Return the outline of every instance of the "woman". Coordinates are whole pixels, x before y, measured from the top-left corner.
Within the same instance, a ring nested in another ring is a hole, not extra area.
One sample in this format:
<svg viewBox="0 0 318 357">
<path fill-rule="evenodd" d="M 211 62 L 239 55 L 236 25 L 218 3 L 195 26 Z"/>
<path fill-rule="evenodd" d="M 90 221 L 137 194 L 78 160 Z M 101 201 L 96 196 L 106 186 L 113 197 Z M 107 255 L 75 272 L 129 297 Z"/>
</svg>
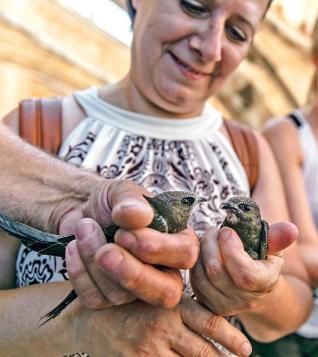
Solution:
<svg viewBox="0 0 318 357">
<path fill-rule="evenodd" d="M 284 184 L 290 216 L 293 222 L 298 226 L 300 234 L 299 245 L 302 256 L 309 273 L 312 287 L 317 287 L 318 279 L 318 239 L 318 197 L 317 193 L 318 175 L 318 86 L 318 21 L 313 31 L 312 42 L 312 58 L 316 69 L 313 82 L 309 104 L 305 107 L 295 110 L 291 113 L 281 118 L 271 120 L 264 131 L 277 159 Z M 257 349 L 264 355 L 273 354 L 277 356 L 291 355 L 296 356 L 316 356 L 318 352 L 318 320 L 317 289 L 313 290 L 315 302 L 313 309 L 309 318 L 296 333 L 267 346 L 258 345 Z"/>
<path fill-rule="evenodd" d="M 238 314 L 245 328 L 257 339 L 268 341 L 294 330 L 305 320 L 310 309 L 311 298 L 306 273 L 294 244 L 285 250 L 285 265 L 281 256 L 274 255 L 296 235 L 293 227 L 285 223 L 271 225 L 269 259 L 255 262 L 246 254 L 238 237 L 230 229 L 222 229 L 220 236 L 216 227 L 224 220 L 224 213 L 220 207 L 231 195 L 250 194 L 246 175 L 231 145 L 220 114 L 207 104 L 208 97 L 216 94 L 224 82 L 245 57 L 270 3 L 268 0 L 219 1 L 173 0 L 135 0 L 128 3 L 135 12 L 131 67 L 126 77 L 116 84 L 77 92 L 63 100 L 63 144 L 58 156 L 69 162 L 94 170 L 106 178 L 125 178 L 135 181 L 151 192 L 171 190 L 192 190 L 208 199 L 208 204 L 194 212 L 192 226 L 199 235 L 204 234 L 201 247 L 201 258 L 193 272 L 192 284 L 198 296 L 211 310 L 224 315 Z M 259 203 L 264 218 L 271 223 L 289 219 L 277 170 L 270 150 L 261 136 L 257 135 L 260 157 L 260 175 L 252 197 Z M 94 290 L 99 284 L 83 253 L 73 245 L 72 259 L 67 255 L 70 278 L 79 296 L 83 288 L 76 277 L 75 262 L 85 261 Z M 17 259 L 18 286 L 31 283 L 24 272 L 38 257 L 21 246 Z M 143 236 L 139 231 L 120 231 L 115 242 L 132 253 Z M 144 247 L 152 253 L 153 260 L 146 263 L 156 263 L 156 241 Z M 59 261 L 60 268 L 55 266 L 52 279 L 61 280 L 64 270 Z M 16 112 L 5 119 L 12 128 L 18 128 Z M 189 278 L 185 276 L 185 282 L 190 292 Z M 38 264 L 43 267 L 49 263 L 42 261 Z M 188 352 L 192 344 L 187 344 Z"/>
</svg>

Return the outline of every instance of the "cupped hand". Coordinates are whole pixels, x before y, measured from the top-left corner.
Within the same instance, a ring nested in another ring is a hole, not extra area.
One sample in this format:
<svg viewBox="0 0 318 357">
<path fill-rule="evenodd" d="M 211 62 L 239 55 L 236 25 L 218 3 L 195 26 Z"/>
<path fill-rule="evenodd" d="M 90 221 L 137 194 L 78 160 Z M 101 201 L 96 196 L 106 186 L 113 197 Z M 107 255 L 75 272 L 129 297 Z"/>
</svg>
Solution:
<svg viewBox="0 0 318 357">
<path fill-rule="evenodd" d="M 60 230 L 65 234 L 75 231 L 76 240 L 68 245 L 66 253 L 66 262 L 70 280 L 82 303 L 90 309 L 99 309 L 115 305 L 124 304 L 138 298 L 148 303 L 168 307 L 175 306 L 180 300 L 183 289 L 183 284 L 179 269 L 187 269 L 193 267 L 197 259 L 199 248 L 198 238 L 192 230 L 188 229 L 177 234 L 164 234 L 145 227 L 151 222 L 153 215 L 153 210 L 143 196 L 145 192 L 142 188 L 129 181 L 114 181 L 110 183 L 106 181 L 92 191 L 91 195 L 82 207 L 76 207 L 67 214 L 60 225 Z M 115 240 L 116 244 L 106 244 L 104 234 L 96 221 L 103 226 L 115 223 L 122 228 L 116 233 Z M 83 218 L 88 216 L 94 219 Z"/>
<path fill-rule="evenodd" d="M 220 231 L 216 228 L 212 228 L 201 238 L 201 254 L 200 258 L 191 272 L 191 283 L 194 291 L 199 300 L 212 311 L 223 316 L 228 316 L 245 311 L 250 311 L 261 307 L 267 294 L 273 290 L 280 278 L 283 264 L 283 256 L 282 251 L 296 240 L 298 233 L 297 229 L 292 223 L 284 222 L 272 224 L 269 229 L 269 242 L 268 258 L 265 260 L 253 260 L 245 251 L 242 243 L 235 231 L 229 228 L 224 227 Z"/>
<path fill-rule="evenodd" d="M 235 355 L 242 356 L 248 356 L 251 352 L 251 347 L 246 337 L 237 329 L 222 317 L 217 316 L 190 298 L 184 296 L 181 301 L 175 308 L 165 309 L 147 304 L 139 300 L 122 306 L 108 308 L 101 311 L 93 311 L 84 309 L 80 307 L 74 315 L 76 320 L 76 334 L 79 348 L 93 356 L 115 356 L 119 355 L 126 356 L 151 356 L 166 357 L 170 356 L 203 357 L 225 356 L 216 347 L 203 336 L 209 337 L 222 345 Z"/>
</svg>

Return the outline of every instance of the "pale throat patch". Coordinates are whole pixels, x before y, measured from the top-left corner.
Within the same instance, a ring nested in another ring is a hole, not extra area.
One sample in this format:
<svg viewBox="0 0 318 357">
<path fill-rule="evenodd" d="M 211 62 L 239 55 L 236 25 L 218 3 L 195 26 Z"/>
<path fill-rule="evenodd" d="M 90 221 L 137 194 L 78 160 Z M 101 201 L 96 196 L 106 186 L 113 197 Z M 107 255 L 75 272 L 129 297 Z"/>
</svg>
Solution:
<svg viewBox="0 0 318 357">
<path fill-rule="evenodd" d="M 233 212 L 229 212 L 227 216 L 227 221 L 231 224 L 235 225 L 238 224 L 239 220 L 235 213 Z"/>
</svg>

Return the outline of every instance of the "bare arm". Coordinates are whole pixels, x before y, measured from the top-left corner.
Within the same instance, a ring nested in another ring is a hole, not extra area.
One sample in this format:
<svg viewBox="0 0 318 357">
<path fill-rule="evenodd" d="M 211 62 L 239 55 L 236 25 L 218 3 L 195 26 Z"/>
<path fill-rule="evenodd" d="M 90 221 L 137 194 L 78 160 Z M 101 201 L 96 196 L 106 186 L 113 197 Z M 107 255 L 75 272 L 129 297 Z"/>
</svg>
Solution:
<svg viewBox="0 0 318 357">
<path fill-rule="evenodd" d="M 250 312 L 243 313 L 240 317 L 248 332 L 255 338 L 267 341 L 272 340 L 297 329 L 304 321 L 311 310 L 312 304 L 312 295 L 308 281 L 308 277 L 296 243 L 293 243 L 290 247 L 286 248 L 283 253 L 284 264 L 282 269 L 282 273 L 272 291 L 264 296 L 263 303 Z M 281 180 L 277 166 L 272 154 L 265 142 L 261 139 L 260 144 L 260 151 L 261 155 L 260 160 L 261 165 L 260 172 L 260 178 L 254 193 L 253 197 L 259 204 L 263 217 L 270 223 L 287 220 L 289 217 L 285 199 Z M 268 326 L 268 333 L 264 334 L 262 330 L 264 326 Z M 269 257 L 269 259 L 282 259 L 279 257 Z"/>
<path fill-rule="evenodd" d="M 0 210 L 4 212 L 18 220 L 46 230 L 57 232 L 58 228 L 58 218 L 63 216 L 69 208 L 86 201 L 95 184 L 99 185 L 102 179 L 96 176 L 55 159 L 31 146 L 21 140 L 2 124 L 0 124 L 0 151 L 1 155 L 0 186 Z M 60 207 L 57 218 L 56 206 Z"/>
<path fill-rule="evenodd" d="M 295 244 L 289 246 L 296 236 L 297 230 L 292 224 L 275 222 L 288 220 L 288 215 L 278 171 L 270 149 L 264 138 L 258 135 L 258 140 L 260 148 L 260 174 L 253 198 L 259 205 L 263 216 L 270 224 L 269 247 L 269 256 L 267 260 L 258 261 L 251 259 L 244 250 L 241 242 L 235 232 L 229 229 L 222 229 L 219 235 L 219 230 L 211 229 L 201 241 L 201 250 L 202 264 L 200 260 L 193 272 L 192 281 L 196 293 L 212 311 L 222 315 L 228 315 L 237 314 L 247 330 L 256 340 L 269 341 L 276 339 L 296 329 L 307 317 L 311 308 L 311 292 L 308 284 L 306 271 L 299 255 Z M 276 255 L 281 250 L 288 247 L 284 252 L 284 258 Z"/>
<path fill-rule="evenodd" d="M 297 226 L 300 232 L 299 243 L 299 248 L 309 274 L 312 286 L 317 286 L 318 282 L 318 262 L 317 258 L 318 254 L 318 232 L 313 220 L 308 201 L 302 171 L 303 155 L 298 136 L 297 128 L 288 119 L 282 119 L 271 122 L 264 131 L 266 137 L 271 146 L 276 158 L 281 174 L 284 185 L 287 201 L 291 219 Z M 293 145 L 289 145 L 292 141 Z"/>
<path fill-rule="evenodd" d="M 26 356 L 61 356 L 84 352 L 97 357 L 123 355 L 127 356 L 154 355 L 159 357 L 186 356 L 211 357 L 220 355 L 210 342 L 204 339 L 202 335 L 209 336 L 222 344 L 237 355 L 247 356 L 251 350 L 250 346 L 245 336 L 221 317 L 216 316 L 198 304 L 188 299 L 182 300 L 181 304 L 173 309 L 164 309 L 146 304 L 139 301 L 119 307 L 114 307 L 96 312 L 83 309 L 79 304 L 75 304 L 65 311 L 63 318 L 56 319 L 39 328 L 39 317 L 47 312 L 47 307 L 54 299 L 58 300 L 66 294 L 69 289 L 69 283 L 51 283 L 32 286 L 16 290 L 11 290 L 0 293 L 1 304 L 0 309 L 1 322 L 0 327 L 0 343 L 2 355 L 15 357 Z"/>
</svg>

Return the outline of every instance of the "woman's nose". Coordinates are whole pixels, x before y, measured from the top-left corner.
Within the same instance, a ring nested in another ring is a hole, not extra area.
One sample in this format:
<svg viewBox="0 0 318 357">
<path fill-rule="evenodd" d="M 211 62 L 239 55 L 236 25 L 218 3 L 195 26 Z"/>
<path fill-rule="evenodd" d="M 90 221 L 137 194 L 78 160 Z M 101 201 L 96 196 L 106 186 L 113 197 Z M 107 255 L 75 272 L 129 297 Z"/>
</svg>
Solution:
<svg viewBox="0 0 318 357">
<path fill-rule="evenodd" d="M 190 41 L 190 45 L 195 51 L 199 53 L 203 61 L 207 63 L 212 62 L 220 62 L 222 55 L 222 44 L 224 36 L 224 26 L 223 21 L 217 20 L 212 22 L 207 26 L 199 31 L 192 37 Z"/>
</svg>

